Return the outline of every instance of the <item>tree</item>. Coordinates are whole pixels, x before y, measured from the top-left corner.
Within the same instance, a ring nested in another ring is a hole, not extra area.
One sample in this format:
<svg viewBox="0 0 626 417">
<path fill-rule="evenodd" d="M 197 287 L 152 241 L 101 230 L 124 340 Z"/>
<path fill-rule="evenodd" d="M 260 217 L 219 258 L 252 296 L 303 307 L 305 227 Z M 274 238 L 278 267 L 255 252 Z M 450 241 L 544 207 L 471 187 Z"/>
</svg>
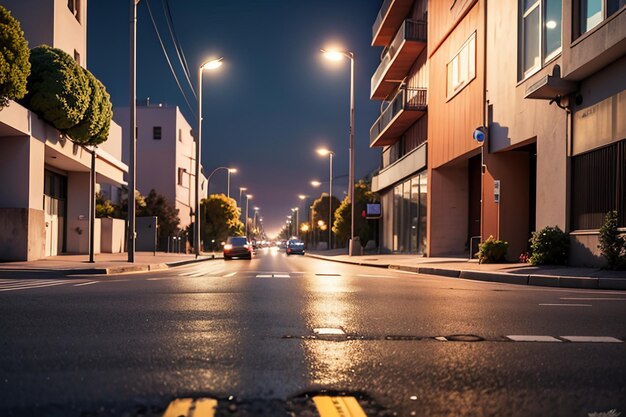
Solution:
<svg viewBox="0 0 626 417">
<path fill-rule="evenodd" d="M 102 193 L 96 193 L 96 218 L 113 217 L 115 211 L 115 207 L 110 200 L 105 199 Z"/>
<path fill-rule="evenodd" d="M 137 207 L 137 217 L 143 217 L 154 216 L 158 217 L 158 242 L 160 250 L 165 250 L 167 246 L 168 237 L 178 234 L 180 221 L 178 216 L 179 210 L 162 195 L 157 193 L 153 188 L 145 198 L 145 207 Z"/>
<path fill-rule="evenodd" d="M 31 67 L 29 60 L 30 53 L 26 39 L 18 21 L 12 17 L 9 11 L 0 5 L 0 110 L 8 105 L 9 100 L 17 100 L 23 98 L 27 92 L 27 79 L 30 73 Z"/>
<path fill-rule="evenodd" d="M 355 194 L 355 213 L 356 217 L 354 222 L 355 236 L 359 236 L 362 245 L 365 246 L 367 242 L 375 237 L 375 226 L 370 224 L 370 221 L 364 218 L 362 214 L 366 209 L 367 203 L 376 203 L 380 201 L 378 194 L 372 192 L 370 183 L 360 179 L 354 188 Z M 349 240 L 351 231 L 351 205 L 347 196 L 335 212 L 335 220 L 333 226 L 333 231 L 337 236 L 338 241 L 343 245 Z"/>
<path fill-rule="evenodd" d="M 96 145 L 104 142 L 108 139 L 112 114 L 112 106 L 109 95 L 104 86 L 92 73 L 85 69 L 83 69 L 92 92 L 89 105 L 82 120 L 77 124 L 67 130 L 67 133 L 73 141 L 81 144 Z"/>
<path fill-rule="evenodd" d="M 313 204 L 314 216 L 314 223 L 316 224 L 320 221 L 324 222 L 325 227 L 332 227 L 332 221 L 330 226 L 328 223 L 329 219 L 329 207 L 332 203 L 332 210 L 333 214 L 340 205 L 340 201 L 333 195 L 331 204 L 330 201 L 329 196 L 326 192 L 321 194 L 320 198 L 316 199 Z M 327 233 L 320 233 L 320 240 L 328 241 L 328 237 Z M 334 219 L 334 213 L 332 218 Z M 320 228 L 326 230 L 328 229 L 322 228 Z"/>
<path fill-rule="evenodd" d="M 24 104 L 60 131 L 64 132 L 80 123 L 83 119 L 91 101 L 92 90 L 86 74 L 70 55 L 59 49 L 44 45 L 33 49 L 30 55 L 31 73 L 28 79 L 28 93 L 24 99 Z"/>
<path fill-rule="evenodd" d="M 242 236 L 244 231 L 244 226 L 240 219 L 240 211 L 236 204 L 235 200 L 227 197 L 223 194 L 211 194 L 208 198 L 201 201 L 202 210 L 204 214 L 203 217 L 205 223 L 202 229 L 202 237 L 204 241 L 204 247 L 213 250 L 219 249 L 222 242 L 226 240 L 228 236 Z"/>
</svg>

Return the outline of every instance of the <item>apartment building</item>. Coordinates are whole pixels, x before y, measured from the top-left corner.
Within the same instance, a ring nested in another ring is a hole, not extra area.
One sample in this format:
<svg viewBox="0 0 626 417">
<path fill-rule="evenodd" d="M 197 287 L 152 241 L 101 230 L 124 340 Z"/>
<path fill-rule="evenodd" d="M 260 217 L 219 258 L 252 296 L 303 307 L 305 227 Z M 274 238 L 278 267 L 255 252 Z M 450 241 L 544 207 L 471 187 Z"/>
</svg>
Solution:
<svg viewBox="0 0 626 417">
<path fill-rule="evenodd" d="M 380 171 L 372 178 L 372 190 L 380 193 L 382 206 L 381 233 L 380 245 L 384 250 L 396 252 L 425 253 L 427 236 L 427 216 L 426 212 L 428 181 L 427 167 L 428 109 L 428 63 L 427 56 L 428 22 L 428 0 L 384 0 L 373 27 L 372 47 L 381 47 L 381 61 L 371 80 L 371 100 L 381 100 L 381 113 L 370 129 L 370 148 L 381 148 L 382 156 Z"/>
<path fill-rule="evenodd" d="M 33 260 L 62 253 L 88 253 L 89 238 L 90 171 L 91 152 L 73 144 L 60 132 L 18 103 L 12 102 L 0 114 L 0 260 Z M 86 62 L 86 30 L 87 0 L 3 0 L 2 3 L 20 23 L 30 47 L 46 44 L 62 49 L 84 66 Z M 98 183 L 109 189 L 124 184 L 123 175 L 128 169 L 121 161 L 121 128 L 113 123 L 108 140 L 97 148 L 96 171 Z M 123 250 L 124 221 L 114 226 L 110 221 L 105 228 L 98 219 L 95 225 L 95 252 Z"/>
<path fill-rule="evenodd" d="M 153 189 L 158 193 L 162 195 L 179 210 L 180 227 L 184 228 L 193 222 L 193 212 L 195 205 L 195 142 L 191 127 L 177 106 L 172 107 L 162 104 L 152 104 L 146 101 L 145 105 L 137 105 L 136 183 L 137 189 L 141 194 L 146 195 Z M 129 137 L 128 132 L 130 112 L 128 107 L 114 108 L 114 120 L 122 126 L 123 134 L 123 160 L 128 162 L 129 154 Z M 201 166 L 200 193 L 201 199 L 207 197 L 207 181 Z"/>
</svg>

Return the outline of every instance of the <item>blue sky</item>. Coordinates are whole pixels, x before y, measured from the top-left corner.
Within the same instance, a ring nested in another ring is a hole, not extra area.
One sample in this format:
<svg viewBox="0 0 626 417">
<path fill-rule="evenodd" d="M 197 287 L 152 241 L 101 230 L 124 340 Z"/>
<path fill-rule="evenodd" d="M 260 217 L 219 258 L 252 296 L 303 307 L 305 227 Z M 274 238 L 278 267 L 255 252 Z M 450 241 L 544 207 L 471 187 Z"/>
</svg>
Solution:
<svg viewBox="0 0 626 417">
<path fill-rule="evenodd" d="M 169 0 L 176 32 L 192 72 L 191 78 L 195 89 L 198 65 L 208 57 L 224 56 L 225 64 L 219 72 L 206 74 L 203 83 L 203 163 L 206 170 L 225 165 L 237 167 L 240 171 L 231 177 L 231 195 L 238 194 L 238 187 L 246 186 L 255 197 L 253 204 L 259 206 L 268 232 L 276 232 L 283 224 L 291 208 L 299 204 L 297 194 L 319 195 L 321 191 L 309 187 L 310 179 L 328 180 L 328 161 L 314 153 L 317 147 L 324 145 L 336 151 L 335 176 L 348 173 L 349 97 L 349 62 L 335 63 L 323 59 L 318 49 L 332 45 L 342 46 L 356 53 L 356 174 L 358 178 L 378 167 L 381 151 L 369 149 L 369 129 L 378 116 L 380 103 L 369 100 L 370 79 L 379 62 L 380 48 L 371 47 L 371 28 L 382 2 L 378 0 L 229 0 L 195 1 Z M 128 106 L 128 79 L 129 1 L 92 1 L 88 5 L 88 67 L 106 85 L 115 106 Z M 175 82 L 159 45 L 147 8 L 148 1 L 183 87 L 187 85 L 180 69 L 164 18 L 162 0 L 142 0 L 138 7 L 137 70 L 137 98 L 179 106 L 191 124 L 195 125 L 195 101 L 188 86 L 185 90 L 194 110 L 189 109 Z M 217 174 L 211 182 L 211 192 L 226 192 L 226 175 Z M 347 190 L 347 179 L 337 181 L 336 195 Z"/>
</svg>

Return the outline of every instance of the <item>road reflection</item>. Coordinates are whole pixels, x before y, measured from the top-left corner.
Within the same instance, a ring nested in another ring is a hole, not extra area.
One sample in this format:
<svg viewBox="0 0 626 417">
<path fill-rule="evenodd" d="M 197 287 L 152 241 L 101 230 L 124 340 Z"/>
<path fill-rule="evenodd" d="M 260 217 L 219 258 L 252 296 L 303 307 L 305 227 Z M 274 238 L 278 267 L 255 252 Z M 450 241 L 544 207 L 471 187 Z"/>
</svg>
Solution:
<svg viewBox="0 0 626 417">
<path fill-rule="evenodd" d="M 311 332 L 316 328 L 340 328 L 349 335 L 356 333 L 355 320 L 358 313 L 351 303 L 351 299 L 356 295 L 356 288 L 349 284 L 346 278 L 341 276 L 315 276 L 307 280 L 307 299 L 305 307 L 305 315 L 307 324 Z M 304 345 L 304 350 L 309 368 L 310 383 L 325 388 L 335 388 L 348 387 L 356 370 L 362 362 L 364 355 L 362 344 L 354 341 L 347 341 L 344 336 L 333 340 L 305 340 Z"/>
</svg>

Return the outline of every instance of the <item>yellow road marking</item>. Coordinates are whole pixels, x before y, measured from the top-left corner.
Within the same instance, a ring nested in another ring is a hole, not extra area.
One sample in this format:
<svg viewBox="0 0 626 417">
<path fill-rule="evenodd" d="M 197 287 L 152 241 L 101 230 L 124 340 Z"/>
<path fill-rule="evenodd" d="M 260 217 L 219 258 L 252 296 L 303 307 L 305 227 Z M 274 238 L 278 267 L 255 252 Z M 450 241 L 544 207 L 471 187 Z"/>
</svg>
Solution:
<svg viewBox="0 0 626 417">
<path fill-rule="evenodd" d="M 180 399 L 176 399 L 171 402 L 162 417 L 214 417 L 217 404 L 217 400 L 209 398 L 201 398 L 194 400 L 190 398 L 184 398 Z"/>
<path fill-rule="evenodd" d="M 314 396 L 313 400 L 318 411 L 321 417 L 367 417 L 365 413 L 360 406 L 357 400 L 353 396 L 343 397 L 319 396 Z"/>
<path fill-rule="evenodd" d="M 202 398 L 195 401 L 195 410 L 192 417 L 214 417 L 215 413 L 215 410 L 217 406 L 217 400 L 208 398 Z"/>
<path fill-rule="evenodd" d="M 191 398 L 184 398 L 182 399 L 176 399 L 171 402 L 165 412 L 163 417 L 187 417 L 190 408 L 193 401 Z"/>
</svg>

